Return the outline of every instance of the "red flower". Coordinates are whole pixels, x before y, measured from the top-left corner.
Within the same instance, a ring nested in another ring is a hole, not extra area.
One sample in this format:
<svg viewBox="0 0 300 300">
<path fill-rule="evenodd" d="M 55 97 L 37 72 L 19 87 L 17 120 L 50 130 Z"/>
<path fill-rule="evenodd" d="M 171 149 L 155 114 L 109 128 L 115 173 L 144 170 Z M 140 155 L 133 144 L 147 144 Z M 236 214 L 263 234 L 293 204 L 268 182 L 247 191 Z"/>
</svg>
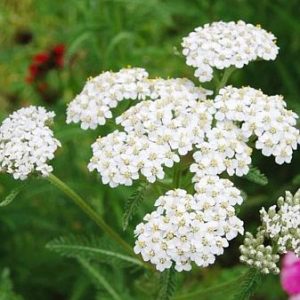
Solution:
<svg viewBox="0 0 300 300">
<path fill-rule="evenodd" d="M 54 45 L 53 51 L 55 54 L 60 56 L 64 55 L 65 49 L 65 45 L 63 44 L 59 44 L 55 46 Z"/>
<path fill-rule="evenodd" d="M 28 68 L 28 72 L 29 74 L 26 78 L 26 82 L 31 84 L 35 81 L 39 81 L 44 80 L 48 72 L 53 69 L 62 68 L 64 64 L 64 60 L 65 46 L 64 44 L 58 44 L 52 48 L 47 52 L 41 52 L 37 54 L 33 57 L 32 62 Z M 39 91 L 43 91 L 47 89 L 44 85 L 37 87 Z"/>
<path fill-rule="evenodd" d="M 52 50 L 54 54 L 55 65 L 58 67 L 63 67 L 64 63 L 64 62 L 65 44 L 59 44 L 55 46 L 54 46 Z"/>
<path fill-rule="evenodd" d="M 49 53 L 45 52 L 41 52 L 41 53 L 36 54 L 33 59 L 34 62 L 38 64 L 44 64 L 48 61 L 50 57 Z"/>
</svg>

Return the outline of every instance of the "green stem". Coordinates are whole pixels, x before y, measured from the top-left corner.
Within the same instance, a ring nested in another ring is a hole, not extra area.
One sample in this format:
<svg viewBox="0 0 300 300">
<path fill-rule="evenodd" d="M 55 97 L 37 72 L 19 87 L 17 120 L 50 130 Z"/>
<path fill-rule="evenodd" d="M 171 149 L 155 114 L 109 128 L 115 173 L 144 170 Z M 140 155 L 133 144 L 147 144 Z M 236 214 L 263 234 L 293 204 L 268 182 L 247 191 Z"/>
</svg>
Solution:
<svg viewBox="0 0 300 300">
<path fill-rule="evenodd" d="M 219 90 L 225 86 L 229 79 L 235 69 L 236 68 L 232 66 L 232 67 L 227 68 L 224 73 L 222 79 L 220 80 L 218 85 L 217 86 L 216 91 L 216 95 L 218 94 Z"/>
<path fill-rule="evenodd" d="M 173 179 L 173 183 L 175 188 L 179 188 L 180 187 L 181 179 L 181 167 L 180 163 L 179 163 L 175 165 L 174 170 Z"/>
<path fill-rule="evenodd" d="M 132 247 L 127 243 L 107 224 L 105 222 L 80 196 L 67 185 L 53 174 L 50 174 L 47 178 L 49 182 L 55 186 L 65 194 L 71 199 L 72 199 L 75 204 L 88 216 L 106 233 L 121 246 L 128 253 L 132 256 L 136 256 L 132 249 Z"/>
</svg>

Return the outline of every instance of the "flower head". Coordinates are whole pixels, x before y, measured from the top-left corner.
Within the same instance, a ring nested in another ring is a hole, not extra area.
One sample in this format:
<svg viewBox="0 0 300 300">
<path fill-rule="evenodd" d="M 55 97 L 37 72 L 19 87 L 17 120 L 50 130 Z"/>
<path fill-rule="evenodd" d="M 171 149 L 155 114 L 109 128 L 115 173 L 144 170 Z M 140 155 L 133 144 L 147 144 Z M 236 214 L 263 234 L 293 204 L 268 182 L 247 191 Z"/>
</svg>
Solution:
<svg viewBox="0 0 300 300">
<path fill-rule="evenodd" d="M 81 129 L 87 129 L 89 128 L 94 129 L 99 125 L 103 125 L 106 123 L 106 119 L 112 118 L 112 114 L 111 109 L 116 107 L 121 100 L 131 100 L 144 99 L 149 93 L 149 88 L 147 83 L 144 79 L 148 78 L 148 74 L 143 68 L 128 68 L 126 69 L 122 69 L 118 72 L 105 72 L 94 78 L 88 80 L 80 94 L 76 96 L 74 100 L 70 102 L 67 111 L 67 123 L 81 123 Z"/>
<path fill-rule="evenodd" d="M 29 174 L 35 171 L 42 174 L 43 176 L 47 176 L 52 170 L 52 166 L 47 164 L 48 160 L 54 159 L 54 153 L 60 144 L 58 140 L 53 137 L 53 133 L 47 124 L 51 122 L 55 114 L 52 112 L 48 112 L 42 107 L 37 107 L 31 106 L 26 108 L 22 108 L 12 114 L 6 119 L 3 122 L 0 128 L 0 170 L 12 174 L 14 178 L 23 180 L 27 178 Z"/>
<path fill-rule="evenodd" d="M 238 122 L 241 124 L 240 131 L 241 142 L 247 141 L 251 137 L 256 137 L 255 147 L 263 152 L 261 153 L 266 156 L 274 156 L 277 164 L 290 163 L 292 158 L 293 151 L 297 149 L 298 144 L 300 144 L 300 131 L 295 127 L 298 116 L 291 111 L 286 109 L 286 103 L 281 96 L 267 96 L 259 90 L 250 87 L 236 88 L 228 86 L 219 91 L 219 95 L 216 96 L 215 103 L 216 112 L 215 117 L 217 121 L 225 121 Z"/>
<path fill-rule="evenodd" d="M 268 60 L 274 60 L 278 53 L 278 48 L 275 43 L 275 39 L 274 35 L 257 26 L 240 21 L 236 22 L 225 22 L 221 21 L 205 25 L 197 28 L 186 37 L 182 41 L 183 53 L 186 57 L 186 64 L 196 68 L 195 75 L 201 82 L 210 81 L 213 76 L 213 68 L 222 69 L 232 66 L 240 68 L 252 61 L 259 59 Z"/>
<path fill-rule="evenodd" d="M 286 192 L 286 198 L 280 197 L 278 200 L 278 204 L 271 207 L 267 211 L 263 208 L 260 212 L 262 223 L 255 238 L 251 233 L 246 233 L 246 237 L 243 244 L 240 248 L 241 253 L 240 260 L 249 265 L 258 268 L 264 273 L 280 273 L 277 264 L 279 260 L 279 255 L 292 251 L 300 257 L 300 188 L 294 196 L 289 192 Z M 267 245 L 267 243 L 271 243 L 272 245 Z"/>
<path fill-rule="evenodd" d="M 288 251 L 292 251 L 300 257 L 300 189 L 294 196 L 290 192 L 286 192 L 285 198 L 281 197 L 278 200 L 278 204 L 271 207 L 266 211 L 263 207 L 260 212 L 261 215 L 262 225 L 265 230 L 266 235 L 277 244 L 279 254 L 280 253 L 285 253 Z"/>
<path fill-rule="evenodd" d="M 231 190 L 236 192 L 229 181 L 215 178 L 205 178 L 210 185 L 206 186 L 199 183 L 199 192 L 194 196 L 187 194 L 186 190 L 178 189 L 169 191 L 165 195 L 158 198 L 155 204 L 156 210 L 144 217 L 144 222 L 140 224 L 136 227 L 135 234 L 137 238 L 134 249 L 135 253 L 140 253 L 145 261 L 149 261 L 156 266 L 157 270 L 162 271 L 169 268 L 174 264 L 176 271 L 187 271 L 191 270 L 191 263 L 195 262 L 196 265 L 204 267 L 214 263 L 216 256 L 223 254 L 225 248 L 230 244 L 227 242 L 236 237 L 238 233 L 243 233 L 243 222 L 235 216 L 233 205 L 237 203 L 241 203 L 241 199 L 238 193 L 230 198 L 226 195 L 222 194 L 224 186 L 229 185 L 228 194 Z M 205 186 L 208 190 L 204 191 Z M 231 203 L 229 199 L 233 199 Z"/>
</svg>

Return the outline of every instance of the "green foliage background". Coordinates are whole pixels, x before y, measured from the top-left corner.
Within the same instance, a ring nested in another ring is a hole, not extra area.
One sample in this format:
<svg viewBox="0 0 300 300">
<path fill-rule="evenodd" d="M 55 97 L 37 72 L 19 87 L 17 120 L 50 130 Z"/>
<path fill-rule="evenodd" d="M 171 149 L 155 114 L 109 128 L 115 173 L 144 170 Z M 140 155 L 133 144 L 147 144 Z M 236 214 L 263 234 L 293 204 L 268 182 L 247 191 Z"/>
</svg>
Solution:
<svg viewBox="0 0 300 300">
<path fill-rule="evenodd" d="M 80 91 L 88 77 L 96 75 L 105 70 L 117 70 L 128 65 L 145 67 L 152 76 L 193 78 L 193 70 L 185 65 L 180 48 L 181 38 L 196 27 L 213 21 L 242 19 L 249 23 L 258 24 L 276 35 L 280 49 L 280 54 L 275 62 L 262 62 L 252 63 L 234 74 L 230 82 L 236 86 L 250 85 L 267 93 L 284 95 L 289 107 L 300 114 L 299 92 L 300 88 L 300 0 L 210 0 L 64 0 L 60 1 L 44 0 L 1 0 L 0 5 L 0 113 L 1 120 L 10 112 L 24 105 L 33 104 L 42 105 L 56 112 L 54 131 L 63 146 L 57 153 L 54 163 L 55 173 L 68 183 L 88 201 L 100 215 L 128 241 L 133 245 L 133 229 L 146 212 L 151 211 L 153 201 L 158 195 L 150 190 L 126 231 L 122 231 L 122 218 L 126 201 L 137 187 L 111 189 L 102 185 L 96 175 L 88 173 L 86 165 L 91 155 L 90 146 L 97 136 L 111 130 L 111 128 L 84 132 L 77 126 L 65 124 L 65 106 Z M 44 246 L 51 240 L 60 236 L 73 235 L 67 242 L 92 243 L 80 240 L 77 236 L 83 236 L 93 241 L 93 246 L 105 245 L 107 249 L 116 249 L 115 245 L 109 243 L 98 229 L 67 199 L 46 181 L 32 179 L 10 205 L 0 209 L 0 270 L 4 270 L 0 278 L 0 300 L 20 299 L 33 300 L 68 299 L 72 300 L 95 299 L 113 299 L 114 292 L 123 299 L 154 299 L 158 293 L 159 275 L 144 273 L 141 269 L 98 256 L 83 255 L 69 253 L 69 258 L 61 257 Z M 238 264 L 238 246 L 242 239 L 237 239 L 215 265 L 206 269 L 194 268 L 192 272 L 178 275 L 175 299 L 230 299 L 240 287 L 238 278 L 245 268 Z M 244 179 L 235 180 L 237 186 L 247 194 L 247 199 L 239 212 L 240 216 L 246 223 L 246 229 L 253 230 L 258 222 L 258 212 L 261 205 L 270 206 L 287 188 L 293 192 L 300 186 L 299 151 L 290 165 L 276 166 L 273 160 L 255 153 L 254 163 L 269 178 L 269 184 L 261 186 Z M 66 65 L 62 71 L 50 74 L 48 81 L 53 89 L 59 91 L 50 104 L 45 102 L 25 80 L 27 69 L 33 55 L 59 43 L 66 43 Z M 251 299 L 287 299 L 281 290 L 278 276 L 268 276 Z M 2 173 L 0 179 L 0 199 L 4 199 L 12 189 L 21 185 Z M 34 38 L 26 45 L 18 43 L 17 38 L 21 32 L 30 32 Z M 210 288 L 222 284 L 217 288 Z"/>
</svg>

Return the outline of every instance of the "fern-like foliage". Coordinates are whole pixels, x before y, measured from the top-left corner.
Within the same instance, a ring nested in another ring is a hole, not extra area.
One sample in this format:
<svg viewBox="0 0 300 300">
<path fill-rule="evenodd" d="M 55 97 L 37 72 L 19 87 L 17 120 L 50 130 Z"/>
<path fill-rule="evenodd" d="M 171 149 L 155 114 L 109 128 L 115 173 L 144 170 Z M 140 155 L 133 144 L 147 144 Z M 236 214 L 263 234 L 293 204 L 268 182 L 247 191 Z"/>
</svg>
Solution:
<svg viewBox="0 0 300 300">
<path fill-rule="evenodd" d="M 106 280 L 105 276 L 102 275 L 99 269 L 95 267 L 87 260 L 83 258 L 78 257 L 77 259 L 82 266 L 88 273 L 91 277 L 96 286 L 100 285 L 103 289 L 105 289 L 107 293 L 111 296 L 111 299 L 116 300 L 121 300 L 123 299 L 109 282 L 109 281 Z"/>
<path fill-rule="evenodd" d="M 24 188 L 26 185 L 27 184 L 23 184 L 19 186 L 14 189 L 0 202 L 0 207 L 3 207 L 9 205 L 19 194 Z"/>
<path fill-rule="evenodd" d="M 262 275 L 258 270 L 254 269 L 249 269 L 243 277 L 232 300 L 248 300 L 252 296 L 256 289 L 259 285 L 261 283 Z"/>
<path fill-rule="evenodd" d="M 247 180 L 263 186 L 268 184 L 268 180 L 265 174 L 264 174 L 256 167 L 251 167 L 247 175 L 245 175 L 245 177 Z"/>
<path fill-rule="evenodd" d="M 63 256 L 87 259 L 94 259 L 101 262 L 106 263 L 112 264 L 125 267 L 130 265 L 143 266 L 141 261 L 116 250 L 119 247 L 115 246 L 110 247 L 108 242 L 101 239 L 93 238 L 89 238 L 78 236 L 69 236 L 65 237 L 60 237 L 53 240 L 49 242 L 45 247 L 50 250 L 58 253 Z"/>
<path fill-rule="evenodd" d="M 136 211 L 142 202 L 145 197 L 145 194 L 149 186 L 149 184 L 145 182 L 141 181 L 139 185 L 136 190 L 129 198 L 126 202 L 125 206 L 125 210 L 123 216 L 123 230 L 126 230 L 129 224 L 129 221 L 132 219 L 133 215 Z"/>
<path fill-rule="evenodd" d="M 174 268 L 171 268 L 166 270 L 161 274 L 160 281 L 160 286 L 159 293 L 157 299 L 160 300 L 170 300 L 173 295 L 175 291 L 175 276 L 176 272 L 175 272 Z"/>
</svg>

